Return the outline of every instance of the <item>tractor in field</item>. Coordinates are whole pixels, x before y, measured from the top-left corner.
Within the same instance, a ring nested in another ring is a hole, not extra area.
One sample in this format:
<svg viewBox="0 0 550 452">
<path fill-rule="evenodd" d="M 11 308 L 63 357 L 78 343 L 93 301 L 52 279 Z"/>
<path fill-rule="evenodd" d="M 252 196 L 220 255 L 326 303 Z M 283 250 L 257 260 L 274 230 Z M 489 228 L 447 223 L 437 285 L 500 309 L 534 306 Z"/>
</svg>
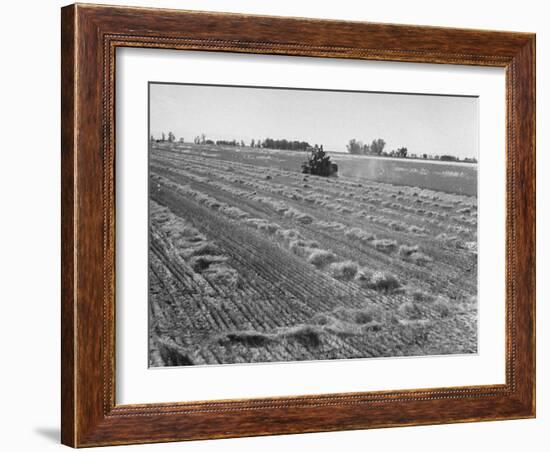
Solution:
<svg viewBox="0 0 550 452">
<path fill-rule="evenodd" d="M 338 170 L 338 166 L 330 161 L 330 158 L 323 149 L 322 144 L 319 148 L 317 145 L 310 150 L 310 154 L 307 161 L 303 163 L 301 167 L 302 173 L 327 177 L 337 175 Z"/>
</svg>

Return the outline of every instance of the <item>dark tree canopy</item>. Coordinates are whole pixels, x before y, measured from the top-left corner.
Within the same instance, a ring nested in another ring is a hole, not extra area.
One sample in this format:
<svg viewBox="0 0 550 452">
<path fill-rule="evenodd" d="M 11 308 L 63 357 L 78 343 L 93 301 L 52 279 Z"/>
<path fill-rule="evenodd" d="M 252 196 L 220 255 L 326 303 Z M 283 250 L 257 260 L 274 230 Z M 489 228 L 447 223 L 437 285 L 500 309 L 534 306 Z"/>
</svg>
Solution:
<svg viewBox="0 0 550 452">
<path fill-rule="evenodd" d="M 349 153 L 352 154 L 358 155 L 359 154 L 363 154 L 364 147 L 362 142 L 352 138 L 346 146 Z"/>
<path fill-rule="evenodd" d="M 380 138 L 373 140 L 371 144 L 363 144 L 363 142 L 354 138 L 350 140 L 346 146 L 347 150 L 350 154 L 359 155 L 382 155 L 386 142 Z"/>
<path fill-rule="evenodd" d="M 408 153 L 408 149 L 405 147 L 400 147 L 402 148 L 398 148 L 396 154 L 397 156 L 402 158 L 406 158 Z"/>
<path fill-rule="evenodd" d="M 306 151 L 312 147 L 308 142 L 295 140 L 293 141 L 285 139 L 278 139 L 266 138 L 262 143 L 262 148 L 273 149 L 289 150 L 298 151 Z"/>
<path fill-rule="evenodd" d="M 379 138 L 374 140 L 373 140 L 370 146 L 370 152 L 373 154 L 377 155 L 381 155 L 384 149 L 386 143 L 383 139 Z"/>
</svg>

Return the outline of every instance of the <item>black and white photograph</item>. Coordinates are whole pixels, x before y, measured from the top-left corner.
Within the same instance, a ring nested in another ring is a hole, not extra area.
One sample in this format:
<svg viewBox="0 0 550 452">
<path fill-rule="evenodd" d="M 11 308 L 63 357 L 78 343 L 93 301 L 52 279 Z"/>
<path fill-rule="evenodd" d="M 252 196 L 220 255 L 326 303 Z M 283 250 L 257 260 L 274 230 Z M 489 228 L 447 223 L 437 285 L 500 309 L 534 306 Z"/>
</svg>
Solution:
<svg viewBox="0 0 550 452">
<path fill-rule="evenodd" d="M 149 82 L 149 151 L 148 286 L 149 320 L 148 359 L 150 367 L 236 364 L 474 354 L 478 352 L 478 278 L 477 207 L 479 136 L 478 97 L 469 96 L 172 83 Z"/>
</svg>

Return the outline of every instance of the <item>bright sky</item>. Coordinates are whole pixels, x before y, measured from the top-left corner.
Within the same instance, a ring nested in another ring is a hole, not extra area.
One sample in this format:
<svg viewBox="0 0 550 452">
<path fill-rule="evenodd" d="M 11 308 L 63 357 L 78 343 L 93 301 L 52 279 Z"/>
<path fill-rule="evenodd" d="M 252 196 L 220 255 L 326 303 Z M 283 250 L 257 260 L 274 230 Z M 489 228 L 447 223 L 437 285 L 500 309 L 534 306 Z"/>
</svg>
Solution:
<svg viewBox="0 0 550 452">
<path fill-rule="evenodd" d="M 178 139 L 183 136 L 186 141 L 192 141 L 194 137 L 204 132 L 209 139 L 243 139 L 247 144 L 252 140 L 270 138 L 306 141 L 312 144 L 323 144 L 326 150 L 346 152 L 346 145 L 351 138 L 370 143 L 373 139 L 384 138 L 387 151 L 403 146 L 408 147 L 409 153 L 448 154 L 460 157 L 478 157 L 478 98 L 468 97 L 309 90 L 166 84 L 151 83 L 150 88 L 150 133 L 159 138 L 162 132 L 172 131 Z"/>
</svg>

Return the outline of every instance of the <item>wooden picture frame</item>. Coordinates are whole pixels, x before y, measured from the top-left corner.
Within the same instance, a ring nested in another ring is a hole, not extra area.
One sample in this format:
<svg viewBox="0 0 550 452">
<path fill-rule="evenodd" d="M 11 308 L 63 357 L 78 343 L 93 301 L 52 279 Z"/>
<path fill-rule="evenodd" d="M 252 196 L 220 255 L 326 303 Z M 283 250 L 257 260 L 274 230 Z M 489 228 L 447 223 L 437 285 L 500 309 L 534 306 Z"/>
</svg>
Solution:
<svg viewBox="0 0 550 452">
<path fill-rule="evenodd" d="M 530 418 L 535 416 L 535 34 L 367 23 L 75 4 L 62 8 L 62 345 L 62 443 L 75 447 L 188 440 L 492 420 Z M 120 406 L 115 403 L 115 131 L 114 116 L 115 50 L 119 47 L 136 47 L 356 59 L 503 67 L 506 71 L 506 383 L 500 385 L 247 399 Z"/>
</svg>

